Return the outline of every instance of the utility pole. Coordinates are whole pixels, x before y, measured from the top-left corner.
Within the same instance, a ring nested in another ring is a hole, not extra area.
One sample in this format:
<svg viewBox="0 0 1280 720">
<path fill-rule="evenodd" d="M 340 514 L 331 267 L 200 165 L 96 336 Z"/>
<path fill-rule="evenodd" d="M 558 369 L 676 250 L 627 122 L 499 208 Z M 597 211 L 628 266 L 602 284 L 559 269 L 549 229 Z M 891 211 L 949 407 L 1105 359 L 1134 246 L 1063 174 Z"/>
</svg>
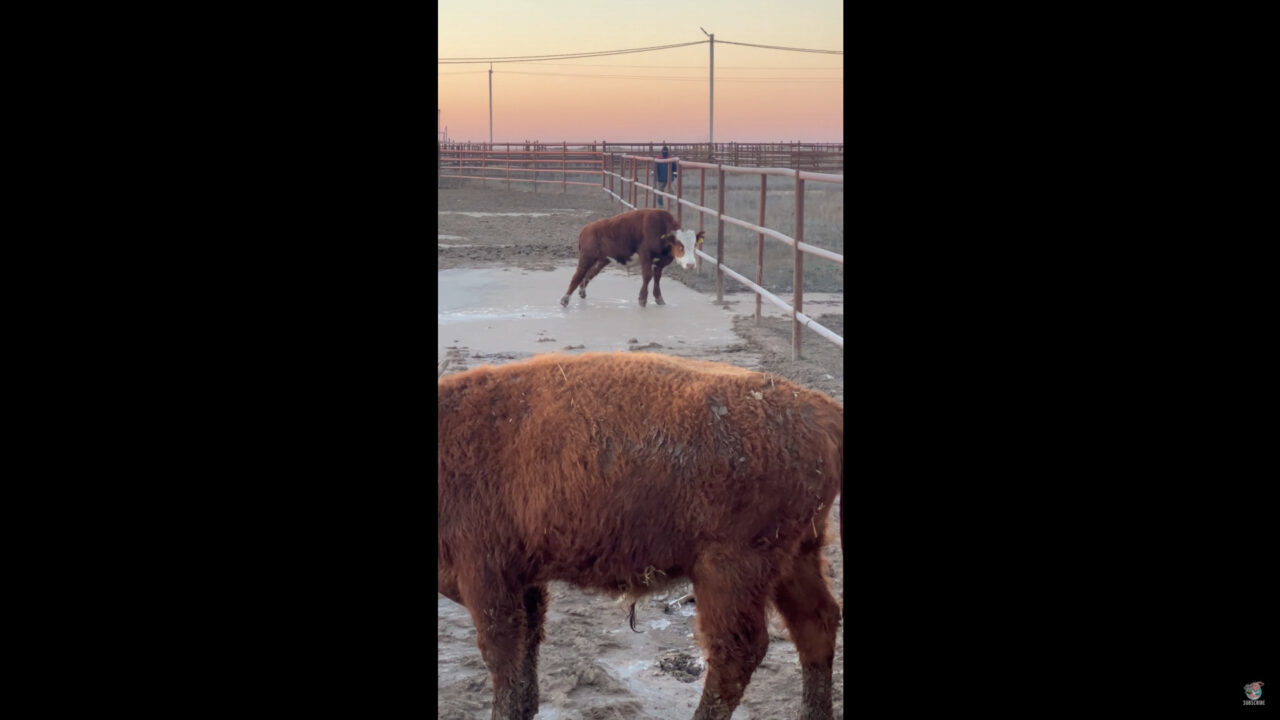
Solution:
<svg viewBox="0 0 1280 720">
<path fill-rule="evenodd" d="M 490 63 L 489 76 L 489 133 L 490 149 L 492 149 L 493 137 L 492 102 L 492 73 L 493 75 L 492 63 Z"/>
<path fill-rule="evenodd" d="M 709 142 L 714 153 L 714 34 L 708 32 L 700 26 L 700 28 L 710 39 L 710 104 L 709 127 Z"/>
</svg>

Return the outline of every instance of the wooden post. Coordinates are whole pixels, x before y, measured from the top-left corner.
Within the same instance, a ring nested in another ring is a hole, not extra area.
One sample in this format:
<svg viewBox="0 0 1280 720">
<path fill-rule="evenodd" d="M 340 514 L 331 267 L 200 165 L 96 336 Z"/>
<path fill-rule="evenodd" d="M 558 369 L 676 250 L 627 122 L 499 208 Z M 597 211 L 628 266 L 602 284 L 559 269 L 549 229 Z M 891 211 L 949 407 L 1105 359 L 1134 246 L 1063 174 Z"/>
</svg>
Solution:
<svg viewBox="0 0 1280 720">
<path fill-rule="evenodd" d="M 723 303 L 723 274 L 724 224 L 723 216 L 724 212 L 725 182 L 725 173 L 723 164 L 719 164 L 717 219 L 717 260 L 716 275 L 717 303 Z"/>
<path fill-rule="evenodd" d="M 562 141 L 562 193 L 567 193 L 567 141 Z"/>
<path fill-rule="evenodd" d="M 510 182 L 510 152 L 508 146 L 508 151 L 504 154 L 506 162 L 506 174 L 507 188 L 510 192 L 511 187 Z"/>
<path fill-rule="evenodd" d="M 758 233 L 757 256 L 757 270 L 755 280 L 756 284 L 762 286 L 763 271 L 764 233 Z M 765 227 L 767 174 L 761 172 L 760 205 L 758 225 Z M 755 292 L 755 319 L 758 327 L 761 322 L 762 296 Z"/>
<path fill-rule="evenodd" d="M 795 207 L 796 215 L 794 236 L 796 243 L 794 252 L 793 293 L 793 360 L 801 359 L 801 348 L 802 326 L 796 314 L 802 313 L 803 293 L 803 253 L 799 246 L 803 239 L 804 224 L 803 220 L 804 204 L 804 181 L 800 176 L 800 170 L 796 168 Z"/>
<path fill-rule="evenodd" d="M 632 157 L 633 174 L 631 189 L 631 204 L 633 208 L 638 206 L 638 190 L 637 186 L 638 174 L 638 158 Z"/>
</svg>

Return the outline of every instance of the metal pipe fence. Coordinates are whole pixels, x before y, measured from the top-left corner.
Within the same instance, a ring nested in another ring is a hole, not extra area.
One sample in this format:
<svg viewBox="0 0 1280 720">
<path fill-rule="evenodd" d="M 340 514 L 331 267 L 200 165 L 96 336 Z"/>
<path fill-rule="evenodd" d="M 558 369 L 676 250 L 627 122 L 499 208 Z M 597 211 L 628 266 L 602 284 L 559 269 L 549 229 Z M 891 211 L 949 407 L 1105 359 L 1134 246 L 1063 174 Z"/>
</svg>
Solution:
<svg viewBox="0 0 1280 720">
<path fill-rule="evenodd" d="M 481 143 L 448 141 L 439 143 L 441 150 L 478 150 L 512 152 L 532 152 L 565 148 L 569 151 L 578 151 L 656 156 L 664 144 L 668 147 L 671 155 L 694 161 L 738 167 L 784 167 L 816 172 L 842 172 L 844 168 L 843 143 L 812 143 L 790 142 L 764 143 L 711 143 L 613 142 L 600 140 L 553 143 L 545 143 L 535 140 L 521 142 Z"/>
<path fill-rule="evenodd" d="M 796 168 L 750 168 L 682 160 L 678 156 L 665 159 L 620 153 L 606 154 L 601 188 L 620 203 L 632 209 L 638 208 L 638 193 L 642 188 L 645 207 L 652 207 L 652 198 L 663 197 L 674 201 L 678 219 L 684 224 L 682 212 L 686 206 L 699 213 L 699 230 L 704 231 L 704 218 L 709 215 L 717 220 L 716 253 L 714 257 L 699 249 L 694 251 L 699 260 L 715 261 L 717 302 L 723 303 L 723 277 L 727 275 L 756 293 L 755 316 L 758 324 L 761 316 L 761 297 L 768 300 L 792 315 L 793 359 L 801 358 L 802 328 L 808 327 L 843 349 L 843 338 L 802 313 L 804 290 L 804 255 L 811 255 L 842 264 L 843 255 L 804 242 L 805 185 L 807 181 L 843 185 L 843 175 L 806 171 Z M 793 298 L 790 306 L 762 287 L 765 236 L 793 247 Z M 770 174 L 794 179 L 795 224 L 793 237 L 763 226 L 767 199 L 767 179 Z M 759 224 L 725 214 L 726 178 L 728 174 L 758 175 L 760 179 L 760 201 Z M 757 233 L 756 278 L 755 283 L 724 264 L 724 230 L 725 222 Z M 650 164 L 667 163 L 676 173 L 676 194 L 662 191 L 648 183 Z M 699 203 L 685 200 L 682 180 L 687 167 L 700 171 Z M 716 208 L 706 207 L 705 184 L 707 169 L 718 173 Z M 645 182 L 640 183 L 638 167 L 645 164 Z"/>
<path fill-rule="evenodd" d="M 599 187 L 603 176 L 603 153 L 571 148 L 566 142 L 557 147 L 547 146 L 528 150 L 512 148 L 494 149 L 476 144 L 470 147 L 450 147 L 440 146 L 438 158 L 438 178 L 448 178 L 502 182 L 510 189 L 512 183 L 530 183 L 535 193 L 539 185 L 561 185 L 562 192 L 566 192 L 569 185 Z"/>
</svg>

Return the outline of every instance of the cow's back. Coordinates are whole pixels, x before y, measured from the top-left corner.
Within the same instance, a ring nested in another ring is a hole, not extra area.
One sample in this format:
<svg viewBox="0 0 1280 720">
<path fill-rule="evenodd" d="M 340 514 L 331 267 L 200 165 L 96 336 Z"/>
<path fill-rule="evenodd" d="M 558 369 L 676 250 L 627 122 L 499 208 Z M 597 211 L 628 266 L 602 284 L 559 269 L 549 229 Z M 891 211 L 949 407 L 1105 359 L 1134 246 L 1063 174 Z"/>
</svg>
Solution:
<svg viewBox="0 0 1280 720">
<path fill-rule="evenodd" d="M 625 264 L 629 258 L 639 251 L 648 237 L 655 239 L 677 228 L 678 224 L 668 211 L 657 209 L 641 209 L 620 214 L 613 217 L 594 221 L 584 226 L 579 236 L 579 256 L 609 257 Z"/>
<path fill-rule="evenodd" d="M 728 366 L 660 355 L 590 353 L 579 356 L 543 356 L 524 363 L 472 370 L 440 381 L 438 411 L 440 532 L 442 546 L 467 533 L 490 533 L 493 546 L 521 546 L 553 578 L 617 591 L 616 567 L 688 568 L 693 550 L 711 543 L 796 543 L 839 490 L 844 410 L 828 397 L 769 375 Z"/>
</svg>

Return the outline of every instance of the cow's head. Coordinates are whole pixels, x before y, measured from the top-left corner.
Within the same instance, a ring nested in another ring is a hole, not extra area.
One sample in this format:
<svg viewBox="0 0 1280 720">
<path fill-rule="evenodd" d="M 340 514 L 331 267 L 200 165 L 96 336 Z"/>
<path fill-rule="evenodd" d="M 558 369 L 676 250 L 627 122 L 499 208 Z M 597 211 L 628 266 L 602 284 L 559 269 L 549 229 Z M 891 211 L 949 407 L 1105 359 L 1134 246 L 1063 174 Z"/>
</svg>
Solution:
<svg viewBox="0 0 1280 720">
<path fill-rule="evenodd" d="M 672 253 L 679 265 L 687 269 L 694 268 L 696 261 L 696 256 L 694 250 L 700 246 L 704 239 L 705 231 L 696 232 L 682 229 L 674 232 L 671 237 Z"/>
</svg>

